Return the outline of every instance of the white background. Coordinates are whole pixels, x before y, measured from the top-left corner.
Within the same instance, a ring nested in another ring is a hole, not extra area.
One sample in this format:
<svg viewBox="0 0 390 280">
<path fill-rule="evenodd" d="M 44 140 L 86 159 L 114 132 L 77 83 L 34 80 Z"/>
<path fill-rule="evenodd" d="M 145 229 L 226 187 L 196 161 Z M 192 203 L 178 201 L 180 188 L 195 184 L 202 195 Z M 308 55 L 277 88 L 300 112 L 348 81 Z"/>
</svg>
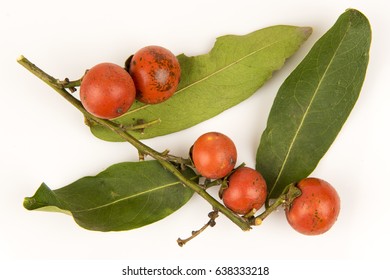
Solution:
<svg viewBox="0 0 390 280">
<path fill-rule="evenodd" d="M 156 265 L 162 260 L 171 262 L 202 261 L 234 262 L 242 265 L 247 260 L 260 265 L 279 260 L 324 260 L 349 261 L 344 273 L 359 273 L 351 267 L 357 265 L 361 270 L 375 265 L 376 261 L 388 259 L 390 229 L 388 201 L 390 196 L 388 174 L 390 167 L 389 138 L 390 103 L 389 80 L 389 29 L 390 25 L 388 1 L 382 0 L 358 1 L 336 0 L 321 1 L 305 0 L 281 1 L 205 1 L 82 1 L 78 0 L 58 1 L 29 1 L 13 0 L 0 2 L 0 101 L 1 126 L 0 133 L 0 196 L 0 256 L 1 264 L 13 268 L 22 260 L 37 260 L 39 264 L 46 260 L 120 260 L 124 263 L 151 261 Z M 332 229 L 324 235 L 313 237 L 303 236 L 292 230 L 285 220 L 283 211 L 274 214 L 266 220 L 262 226 L 244 233 L 222 215 L 217 221 L 217 225 L 181 248 L 176 243 L 177 237 L 186 237 L 206 222 L 210 206 L 196 195 L 179 211 L 159 222 L 133 231 L 104 233 L 88 231 L 81 228 L 67 215 L 25 210 L 22 205 L 24 196 L 31 196 L 43 181 L 55 190 L 83 176 L 96 174 L 114 163 L 137 160 L 136 150 L 127 143 L 108 143 L 93 137 L 85 125 L 81 114 L 46 85 L 17 64 L 16 59 L 21 53 L 55 77 L 77 79 L 83 74 L 84 70 L 100 62 L 108 61 L 120 64 L 131 54 L 143 46 L 153 44 L 165 46 L 176 54 L 198 55 L 208 52 L 213 45 L 216 37 L 228 34 L 245 34 L 264 27 L 281 24 L 313 27 L 313 34 L 302 47 L 271 80 L 249 99 L 214 118 L 189 129 L 171 135 L 143 141 L 148 145 L 158 150 L 170 149 L 174 154 L 185 156 L 188 149 L 199 135 L 208 131 L 220 131 L 230 136 L 236 143 L 240 161 L 254 167 L 256 149 L 275 95 L 282 82 L 304 57 L 313 45 L 335 22 L 347 8 L 356 8 L 365 14 L 371 22 L 373 34 L 369 67 L 360 98 L 338 137 L 312 175 L 327 180 L 336 187 L 341 198 L 342 208 L 338 221 Z"/>
</svg>

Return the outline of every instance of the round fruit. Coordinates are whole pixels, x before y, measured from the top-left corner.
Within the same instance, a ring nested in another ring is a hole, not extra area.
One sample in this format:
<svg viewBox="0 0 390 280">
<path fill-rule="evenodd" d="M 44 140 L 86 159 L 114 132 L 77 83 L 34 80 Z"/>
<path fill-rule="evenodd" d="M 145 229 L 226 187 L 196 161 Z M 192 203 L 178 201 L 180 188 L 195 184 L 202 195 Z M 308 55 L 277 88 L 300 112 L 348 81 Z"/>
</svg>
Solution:
<svg viewBox="0 0 390 280">
<path fill-rule="evenodd" d="M 192 160 L 197 171 L 203 176 L 210 179 L 217 179 L 227 176 L 233 169 L 237 160 L 237 151 L 235 145 L 231 139 L 222 133 L 214 132 L 209 132 L 200 136 L 195 142 L 192 148 Z"/>
<path fill-rule="evenodd" d="M 291 206 L 286 208 L 286 216 L 289 223 L 296 231 L 306 235 L 316 235 L 324 233 L 330 229 L 336 221 L 340 210 L 340 199 L 335 189 L 327 182 L 323 180 L 315 178 L 307 178 L 300 181 L 297 186 L 301 191 L 301 195 L 293 200 Z"/>
<path fill-rule="evenodd" d="M 162 102 L 171 97 L 177 89 L 180 79 L 181 71 L 179 62 L 173 53 L 163 47 L 157 46 L 148 46 L 137 51 L 131 59 L 129 70 L 129 72 L 133 79 L 137 90 L 136 98 L 143 103 L 154 104 Z"/>
<path fill-rule="evenodd" d="M 80 89 L 80 100 L 85 109 L 94 116 L 105 119 L 109 119 L 117 117 L 125 113 L 130 108 L 134 101 L 136 92 L 132 78 L 126 70 L 116 64 L 110 63 L 102 63 L 93 67 L 86 73 L 81 82 Z"/>
<path fill-rule="evenodd" d="M 222 191 L 222 198 L 225 206 L 232 210 L 233 212 L 244 215 L 248 213 L 254 209 L 257 210 L 261 208 L 264 204 L 266 199 L 267 194 L 267 190 L 266 183 L 264 179 L 260 173 L 253 169 L 248 167 L 240 167 L 231 174 L 228 179 L 228 187 Z"/>
</svg>

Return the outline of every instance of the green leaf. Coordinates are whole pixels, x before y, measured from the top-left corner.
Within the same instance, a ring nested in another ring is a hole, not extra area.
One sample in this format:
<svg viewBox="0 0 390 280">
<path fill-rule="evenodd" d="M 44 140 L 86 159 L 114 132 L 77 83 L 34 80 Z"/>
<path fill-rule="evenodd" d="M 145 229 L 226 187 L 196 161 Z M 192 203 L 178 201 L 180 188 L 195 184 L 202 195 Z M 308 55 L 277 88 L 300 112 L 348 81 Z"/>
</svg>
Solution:
<svg viewBox="0 0 390 280">
<path fill-rule="evenodd" d="M 182 72 L 181 80 L 177 91 L 174 96 L 162 103 L 154 105 L 146 105 L 138 102 L 134 104 L 130 111 L 114 120 L 128 128 L 130 133 L 138 139 L 150 138 L 171 133 L 185 129 L 211 118 L 246 99 L 259 89 L 272 75 L 274 71 L 280 69 L 288 57 L 292 55 L 311 34 L 312 29 L 307 27 L 281 26 L 273 26 L 242 36 L 229 35 L 218 38 L 212 50 L 207 54 L 192 57 L 188 57 L 183 54 L 178 56 Z M 115 133 L 95 123 L 89 123 L 92 133 L 99 138 L 110 141 L 123 141 Z M 141 126 L 146 128 L 137 130 Z"/>
<path fill-rule="evenodd" d="M 308 54 L 300 64 L 285 81 L 278 92 L 271 109 L 266 128 L 262 135 L 256 158 L 257 162 L 256 167 L 264 176 L 267 182 L 270 198 L 276 198 L 287 185 L 310 175 L 335 139 L 349 115 L 359 95 L 364 80 L 369 58 L 369 51 L 371 39 L 371 31 L 369 22 L 363 14 L 356 10 L 351 9 L 342 14 L 334 25 L 323 37 L 319 39 Z"/>
<path fill-rule="evenodd" d="M 24 198 L 24 207 L 29 210 L 41 208 L 45 210 L 70 213 L 80 226 L 90 230 L 105 231 L 117 231 L 135 229 L 155 222 L 169 215 L 181 207 L 191 198 L 193 191 L 180 183 L 177 178 L 167 171 L 155 160 L 139 162 L 128 162 L 116 164 L 95 176 L 84 177 L 62 188 L 55 190 L 51 190 L 43 183 L 33 197 Z M 186 169 L 183 174 L 190 179 L 195 179 L 197 175 L 190 169 Z"/>
</svg>

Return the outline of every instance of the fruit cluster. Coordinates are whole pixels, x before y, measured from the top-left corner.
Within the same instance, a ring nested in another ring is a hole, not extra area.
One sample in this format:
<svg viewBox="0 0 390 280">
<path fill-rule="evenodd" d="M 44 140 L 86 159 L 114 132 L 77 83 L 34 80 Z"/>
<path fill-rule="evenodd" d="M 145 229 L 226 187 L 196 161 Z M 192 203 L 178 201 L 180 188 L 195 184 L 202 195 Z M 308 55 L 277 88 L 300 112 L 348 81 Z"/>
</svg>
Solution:
<svg viewBox="0 0 390 280">
<path fill-rule="evenodd" d="M 203 176 L 208 179 L 219 179 L 223 178 L 226 184 L 222 184 L 220 195 L 226 207 L 238 214 L 246 216 L 253 216 L 265 203 L 267 196 L 267 189 L 266 182 L 263 177 L 257 170 L 247 167 L 241 166 L 234 170 L 237 159 L 237 151 L 234 143 L 229 137 L 221 133 L 215 132 L 210 132 L 202 135 L 196 140 L 191 150 L 191 156 L 195 169 Z M 291 202 L 285 204 L 285 211 L 286 217 L 290 225 L 297 231 L 306 235 L 316 235 L 321 234 L 329 230 L 337 219 L 340 209 L 340 200 L 336 191 L 330 184 L 323 180 L 315 178 L 306 178 L 295 184 L 300 189 L 301 194 Z"/>
<path fill-rule="evenodd" d="M 167 49 L 160 46 L 147 46 L 137 51 L 130 59 L 128 70 L 116 64 L 110 63 L 101 63 L 96 65 L 87 71 L 81 82 L 80 89 L 80 99 L 85 109 L 94 116 L 105 119 L 112 119 L 120 116 L 128 111 L 136 99 L 147 104 L 156 104 L 164 101 L 171 97 L 177 89 L 180 79 L 181 72 L 179 63 L 175 55 Z"/>
</svg>

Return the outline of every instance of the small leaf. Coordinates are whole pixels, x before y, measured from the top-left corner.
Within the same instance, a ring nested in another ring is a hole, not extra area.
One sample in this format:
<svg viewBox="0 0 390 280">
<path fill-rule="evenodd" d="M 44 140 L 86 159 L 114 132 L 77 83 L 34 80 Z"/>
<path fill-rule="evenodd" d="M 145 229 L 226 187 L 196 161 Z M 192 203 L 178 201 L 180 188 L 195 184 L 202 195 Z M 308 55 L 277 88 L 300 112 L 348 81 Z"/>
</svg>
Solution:
<svg viewBox="0 0 390 280">
<path fill-rule="evenodd" d="M 312 30 L 308 27 L 280 26 L 273 26 L 241 36 L 228 35 L 218 38 L 210 53 L 193 57 L 188 57 L 183 54 L 178 56 L 182 72 L 181 80 L 177 91 L 174 96 L 162 103 L 154 105 L 147 105 L 137 102 L 133 106 L 128 113 L 114 120 L 129 130 L 130 133 L 138 139 L 144 139 L 176 132 L 190 127 L 215 116 L 227 109 L 236 105 L 249 97 L 255 92 L 271 77 L 273 72 L 281 68 L 287 58 L 291 56 L 310 35 Z M 115 133 L 93 122 L 89 124 L 93 134 L 99 138 L 110 141 L 123 141 Z"/>
<path fill-rule="evenodd" d="M 69 212 L 80 226 L 90 230 L 105 231 L 115 231 L 135 229 L 157 221 L 169 215 L 181 207 L 191 198 L 193 191 L 180 183 L 177 178 L 163 168 L 158 162 L 154 161 L 128 162 L 116 164 L 95 176 L 84 177 L 62 188 L 55 190 L 51 190 L 43 183 L 33 197 L 24 198 L 24 207 L 29 210 L 39 209 L 62 212 Z M 183 174 L 191 180 L 197 177 L 191 169 L 186 169 Z"/>
<path fill-rule="evenodd" d="M 268 184 L 270 198 L 276 198 L 287 185 L 310 175 L 333 142 L 349 115 L 359 95 L 364 80 L 369 58 L 369 51 L 371 39 L 371 31 L 369 22 L 363 14 L 356 10 L 351 9 L 342 14 L 334 25 L 313 47 L 309 53 L 300 64 L 285 81 L 278 92 L 270 113 L 265 131 L 263 132 L 257 154 L 257 170 L 263 174 Z"/>
</svg>

